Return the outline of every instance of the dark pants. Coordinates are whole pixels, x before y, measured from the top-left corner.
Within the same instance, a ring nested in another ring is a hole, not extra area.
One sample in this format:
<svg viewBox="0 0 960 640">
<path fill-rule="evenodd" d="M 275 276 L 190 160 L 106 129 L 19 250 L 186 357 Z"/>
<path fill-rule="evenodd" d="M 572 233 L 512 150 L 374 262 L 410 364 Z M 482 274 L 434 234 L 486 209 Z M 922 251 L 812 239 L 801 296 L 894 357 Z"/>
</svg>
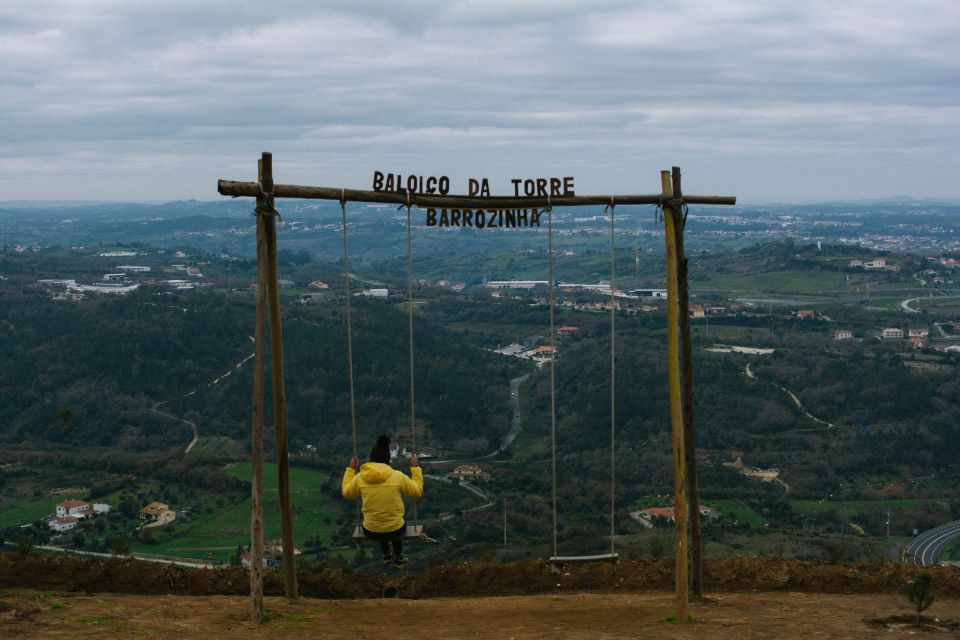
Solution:
<svg viewBox="0 0 960 640">
<path fill-rule="evenodd" d="M 385 557 L 391 553 L 391 544 L 394 557 L 403 557 L 403 541 L 402 539 L 406 529 L 406 523 L 398 529 L 390 532 L 374 532 L 363 527 L 363 532 L 366 538 L 379 541 L 382 553 Z"/>
</svg>

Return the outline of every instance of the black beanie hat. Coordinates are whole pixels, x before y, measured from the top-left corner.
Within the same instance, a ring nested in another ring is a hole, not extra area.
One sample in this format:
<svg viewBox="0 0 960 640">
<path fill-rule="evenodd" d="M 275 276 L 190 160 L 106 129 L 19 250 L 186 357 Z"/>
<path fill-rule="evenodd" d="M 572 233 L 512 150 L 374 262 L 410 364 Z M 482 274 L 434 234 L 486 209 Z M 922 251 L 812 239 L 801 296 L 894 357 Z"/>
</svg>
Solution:
<svg viewBox="0 0 960 640">
<path fill-rule="evenodd" d="M 378 436 L 378 438 L 376 443 L 370 453 L 369 460 L 372 462 L 376 462 L 389 464 L 391 459 L 390 452 L 390 446 L 391 442 L 389 437 L 385 435 Z"/>
</svg>

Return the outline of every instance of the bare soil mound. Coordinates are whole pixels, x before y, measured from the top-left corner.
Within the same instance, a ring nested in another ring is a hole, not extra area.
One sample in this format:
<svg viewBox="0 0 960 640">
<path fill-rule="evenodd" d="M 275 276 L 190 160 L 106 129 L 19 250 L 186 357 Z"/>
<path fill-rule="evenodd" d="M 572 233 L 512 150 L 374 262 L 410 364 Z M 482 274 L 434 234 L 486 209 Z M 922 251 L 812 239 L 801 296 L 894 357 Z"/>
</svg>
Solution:
<svg viewBox="0 0 960 640">
<path fill-rule="evenodd" d="M 569 593 L 558 595 L 421 599 L 304 599 L 291 603 L 276 597 L 266 599 L 267 622 L 256 626 L 249 621 L 249 597 L 240 596 L 150 596 L 115 594 L 86 595 L 0 589 L 0 601 L 7 603 L 7 611 L 0 614 L 0 637 L 83 640 L 93 639 L 172 638 L 183 640 L 226 638 L 233 640 L 379 638 L 472 638 L 506 640 L 560 639 L 569 640 L 610 640 L 642 637 L 685 640 L 797 638 L 848 639 L 916 637 L 913 627 L 873 625 L 868 620 L 898 612 L 904 614 L 910 610 L 904 596 L 813 594 L 791 592 L 714 594 L 708 601 L 691 603 L 692 624 L 674 625 L 663 620 L 674 606 L 671 593 Z M 960 600 L 937 600 L 926 616 L 941 620 L 960 609 Z M 957 637 L 936 622 L 923 637 Z"/>
<path fill-rule="evenodd" d="M 345 572 L 334 568 L 305 569 L 299 572 L 299 583 L 302 595 L 315 598 L 423 598 L 457 596 L 502 596 L 567 592 L 664 591 L 673 589 L 673 561 L 648 559 L 621 561 L 614 570 L 610 565 L 577 565 L 555 566 L 541 560 L 499 564 L 469 562 L 440 566 L 418 573 L 368 575 Z M 99 593 L 207 595 L 244 595 L 249 589 L 247 572 L 239 567 L 205 570 L 126 559 L 87 559 L 63 556 L 27 556 L 0 555 L 0 587 Z M 739 557 L 706 560 L 704 570 L 705 587 L 711 592 L 782 591 L 823 593 L 902 594 L 908 582 L 922 569 L 905 565 L 844 565 L 755 557 Z M 960 598 L 960 571 L 951 567 L 924 568 L 932 574 L 935 596 Z M 265 573 L 265 594 L 283 595 L 281 573 L 269 571 Z"/>
</svg>

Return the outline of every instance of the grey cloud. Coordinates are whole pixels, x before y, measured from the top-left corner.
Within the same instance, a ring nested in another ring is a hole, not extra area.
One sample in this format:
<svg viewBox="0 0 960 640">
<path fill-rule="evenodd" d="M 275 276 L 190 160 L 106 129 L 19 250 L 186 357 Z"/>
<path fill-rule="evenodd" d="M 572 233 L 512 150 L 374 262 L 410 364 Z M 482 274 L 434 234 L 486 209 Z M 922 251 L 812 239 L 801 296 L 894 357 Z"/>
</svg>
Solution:
<svg viewBox="0 0 960 640">
<path fill-rule="evenodd" d="M 148 4 L 121 2 L 65 2 L 0 4 L 0 54 L 8 63 L 1 72 L 0 198 L 214 198 L 216 177 L 247 178 L 260 150 L 275 151 L 277 170 L 291 181 L 364 186 L 372 169 L 505 177 L 576 170 L 580 190 L 602 192 L 653 191 L 659 168 L 683 163 L 686 177 L 715 191 L 763 200 L 882 196 L 903 193 L 960 197 L 942 167 L 957 165 L 960 115 L 960 8 L 947 0 L 924 2 L 920 9 L 900 3 L 618 2 L 350 2 L 346 3 L 176 2 Z"/>
</svg>

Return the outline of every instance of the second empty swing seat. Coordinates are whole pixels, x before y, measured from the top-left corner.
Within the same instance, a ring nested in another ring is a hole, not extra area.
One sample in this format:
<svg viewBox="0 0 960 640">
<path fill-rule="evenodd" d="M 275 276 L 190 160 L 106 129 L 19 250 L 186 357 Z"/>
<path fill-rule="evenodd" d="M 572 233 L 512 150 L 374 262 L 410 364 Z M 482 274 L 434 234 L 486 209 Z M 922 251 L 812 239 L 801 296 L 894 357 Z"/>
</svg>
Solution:
<svg viewBox="0 0 960 640">
<path fill-rule="evenodd" d="M 402 539 L 407 540 L 418 540 L 424 538 L 423 525 L 415 524 L 407 524 Z M 361 541 L 369 539 L 364 534 L 363 530 L 360 526 L 356 526 L 353 533 L 352 538 L 355 541 Z"/>
<path fill-rule="evenodd" d="M 618 562 L 620 554 L 614 553 L 609 554 L 586 555 L 580 556 L 553 556 L 549 558 L 549 562 L 558 564 L 569 563 L 602 562 Z"/>
</svg>

